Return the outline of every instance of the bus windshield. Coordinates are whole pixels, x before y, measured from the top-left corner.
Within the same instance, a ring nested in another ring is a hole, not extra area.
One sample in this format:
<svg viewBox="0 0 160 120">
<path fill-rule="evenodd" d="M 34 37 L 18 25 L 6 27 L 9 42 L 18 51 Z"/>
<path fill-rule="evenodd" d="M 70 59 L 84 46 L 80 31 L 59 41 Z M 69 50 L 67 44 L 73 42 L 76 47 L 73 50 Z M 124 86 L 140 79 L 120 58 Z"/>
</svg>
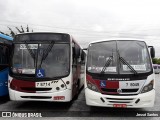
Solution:
<svg viewBox="0 0 160 120">
<path fill-rule="evenodd" d="M 12 73 L 21 76 L 32 77 L 36 77 L 36 70 L 39 69 L 43 69 L 43 70 L 45 73 L 45 78 L 53 78 L 58 77 L 65 76 L 69 74 L 69 44 L 54 43 L 54 44 L 48 51 L 50 44 L 46 43 L 40 44 L 41 43 L 35 44 L 28 43 L 26 44 L 15 44 L 14 47 L 14 51 L 12 63 Z M 44 57 L 45 55 L 45 59 Z"/>
<path fill-rule="evenodd" d="M 150 59 L 147 47 L 145 43 L 146 42 L 138 41 L 131 41 L 117 40 L 119 41 L 112 40 L 114 41 L 109 41 L 101 42 L 90 44 L 89 48 L 88 49 L 87 69 L 88 72 L 95 73 L 114 74 L 118 74 L 116 73 L 123 74 L 127 74 L 140 73 L 149 72 L 152 70 L 151 67 Z"/>
</svg>

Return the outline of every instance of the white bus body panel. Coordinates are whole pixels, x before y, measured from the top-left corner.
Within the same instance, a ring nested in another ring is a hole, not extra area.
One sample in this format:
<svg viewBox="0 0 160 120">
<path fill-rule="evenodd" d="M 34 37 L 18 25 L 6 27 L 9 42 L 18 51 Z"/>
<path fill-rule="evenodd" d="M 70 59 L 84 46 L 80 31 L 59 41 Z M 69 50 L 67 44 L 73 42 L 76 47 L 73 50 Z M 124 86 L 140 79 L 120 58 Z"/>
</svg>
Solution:
<svg viewBox="0 0 160 120">
<path fill-rule="evenodd" d="M 50 93 L 28 93 L 16 91 L 9 88 L 9 91 L 10 99 L 16 101 L 45 101 L 56 102 L 54 101 L 61 102 L 67 102 L 71 101 L 72 91 L 68 89 L 67 89 L 63 91 L 56 92 Z M 40 97 L 42 96 L 44 97 L 51 96 L 51 98 L 45 99 L 34 99 L 35 96 L 36 97 Z M 62 99 L 54 100 L 54 96 L 64 96 L 65 98 L 66 99 Z M 33 98 L 21 98 L 24 96 L 32 96 Z"/>
<path fill-rule="evenodd" d="M 102 93 L 95 92 L 87 88 L 85 90 L 86 104 L 90 106 L 94 106 L 109 107 L 113 107 L 114 104 L 123 104 L 118 102 L 122 101 L 125 102 L 131 102 L 129 103 L 123 103 L 127 105 L 127 108 L 139 108 L 148 107 L 152 107 L 154 106 L 155 96 L 155 91 L 154 89 L 146 93 L 130 96 L 126 96 L 106 95 L 100 94 Z M 118 103 L 112 103 L 106 98 L 117 99 L 114 101 Z M 135 103 L 139 98 L 140 100 L 137 104 Z M 103 98 L 104 102 L 100 99 Z M 128 99 L 133 99 L 131 100 L 126 100 Z M 124 100 L 121 100 L 122 99 Z"/>
<path fill-rule="evenodd" d="M 114 95 L 105 95 L 98 92 L 96 92 L 92 90 L 88 89 L 86 82 L 86 77 L 85 80 L 85 92 L 86 104 L 90 106 L 94 106 L 109 107 L 113 107 L 114 104 L 126 104 L 127 108 L 137 108 L 152 107 L 154 106 L 155 98 L 155 76 L 156 75 L 152 74 L 148 76 L 146 81 L 145 82 L 144 86 L 148 84 L 151 81 L 149 80 L 154 80 L 154 83 L 153 90 L 150 91 L 145 93 L 140 93 L 137 95 L 130 95 L 126 96 L 128 95 L 123 96 L 121 95 L 122 96 Z M 139 99 L 141 100 L 137 103 L 134 103 Z M 133 99 L 131 100 L 126 100 L 128 99 Z M 109 101 L 114 101 L 114 103 L 112 102 Z M 130 102 L 129 103 L 125 103 L 126 102 Z M 104 101 L 100 100 L 103 99 Z M 113 100 L 108 100 L 111 99 Z M 121 102 L 125 102 L 123 103 Z M 110 99 L 107 99 L 108 98 Z M 124 100 L 121 100 L 122 99 Z"/>
<path fill-rule="evenodd" d="M 66 102 L 71 101 L 73 97 L 72 94 L 72 89 L 73 83 L 72 78 L 72 74 L 68 75 L 70 76 L 57 80 L 52 80 L 55 81 L 59 81 L 56 83 L 52 84 L 51 88 L 53 89 L 49 91 L 35 91 L 34 93 L 26 92 L 22 92 L 14 90 L 10 88 L 10 84 L 13 78 L 11 77 L 9 77 L 9 79 L 8 86 L 10 99 L 12 100 L 19 101 L 17 100 L 24 101 L 51 101 L 55 102 L 53 101 Z M 57 96 L 60 96 L 58 97 L 64 96 L 64 97 L 60 99 L 56 100 L 53 98 Z M 34 100 L 34 97 L 44 97 L 42 96 L 46 97 L 44 96 L 52 97 L 47 99 L 46 98 L 42 99 L 44 98 L 35 98 Z M 64 88 L 60 88 L 60 87 L 63 82 L 65 85 L 65 87 Z M 35 88 L 42 88 L 37 86 L 36 87 L 37 83 L 41 83 L 39 82 L 35 82 Z M 60 89 L 61 90 L 56 90 L 56 87 L 59 87 Z M 66 84 L 67 81 L 71 82 L 68 84 Z M 42 87 L 44 88 L 48 88 L 48 86 L 44 86 L 46 87 Z M 50 81 L 46 81 L 46 84 L 48 82 L 52 82 Z M 21 97 L 25 97 L 24 96 L 29 98 L 23 98 Z M 44 82 L 45 82 L 45 81 L 41 81 Z"/>
</svg>

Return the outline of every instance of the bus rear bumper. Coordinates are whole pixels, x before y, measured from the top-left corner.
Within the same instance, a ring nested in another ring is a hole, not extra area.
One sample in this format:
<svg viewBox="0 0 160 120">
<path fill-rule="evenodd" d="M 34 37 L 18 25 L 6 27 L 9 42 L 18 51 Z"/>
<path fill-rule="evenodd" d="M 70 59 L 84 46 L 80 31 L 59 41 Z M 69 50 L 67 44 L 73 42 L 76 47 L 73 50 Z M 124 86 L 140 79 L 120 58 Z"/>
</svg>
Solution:
<svg viewBox="0 0 160 120">
<path fill-rule="evenodd" d="M 152 107 L 154 106 L 155 96 L 155 91 L 154 89 L 146 93 L 136 95 L 124 96 L 108 95 L 104 95 L 100 93 L 96 92 L 93 91 L 87 88 L 85 90 L 86 104 L 90 106 L 94 106 L 109 107 L 119 107 L 136 108 Z"/>
<path fill-rule="evenodd" d="M 9 94 L 10 100 L 17 101 L 43 101 L 58 102 L 67 102 L 71 101 L 72 97 L 72 91 L 68 89 L 67 89 L 63 91 L 56 92 L 50 93 L 28 93 L 16 91 L 9 88 Z"/>
</svg>

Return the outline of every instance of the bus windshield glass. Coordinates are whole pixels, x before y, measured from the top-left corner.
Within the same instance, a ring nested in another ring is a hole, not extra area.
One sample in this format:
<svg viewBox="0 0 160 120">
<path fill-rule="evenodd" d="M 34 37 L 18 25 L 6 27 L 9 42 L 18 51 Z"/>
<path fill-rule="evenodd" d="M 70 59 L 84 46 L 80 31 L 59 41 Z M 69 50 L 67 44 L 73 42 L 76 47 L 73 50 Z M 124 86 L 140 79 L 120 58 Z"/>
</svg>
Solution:
<svg viewBox="0 0 160 120">
<path fill-rule="evenodd" d="M 39 44 L 34 44 L 28 43 L 30 44 L 15 44 L 14 47 L 14 51 L 12 63 L 12 73 L 17 75 L 29 77 L 36 77 L 36 70 L 39 69 L 43 70 L 45 76 L 43 77 L 48 78 L 53 78 L 58 77 L 65 76 L 69 74 L 69 44 L 67 43 L 63 44 L 59 43 L 55 43 L 51 45 L 52 44 L 46 43 L 42 43 L 44 44 L 38 43 Z"/>
<path fill-rule="evenodd" d="M 90 45 L 88 49 L 87 71 L 93 73 L 101 73 L 103 72 L 105 74 L 118 74 L 116 73 L 123 74 L 133 74 L 134 72 L 138 73 L 142 73 L 149 72 L 152 70 L 151 67 L 150 59 L 147 46 L 146 46 L 145 42 L 141 41 L 131 41 L 117 40 L 119 41 L 112 40 L 114 41 L 109 41 L 101 42 L 90 44 Z"/>
<path fill-rule="evenodd" d="M 103 69 L 103 68 L 105 65 L 107 61 L 111 62 L 108 64 L 106 69 L 105 70 L 106 74 L 107 72 L 116 73 L 117 71 L 117 67 L 116 63 L 117 59 L 116 52 L 116 46 L 115 42 L 99 42 L 101 43 L 90 44 L 89 49 L 88 47 L 88 52 L 87 69 L 88 71 L 94 73 L 100 73 Z"/>
</svg>

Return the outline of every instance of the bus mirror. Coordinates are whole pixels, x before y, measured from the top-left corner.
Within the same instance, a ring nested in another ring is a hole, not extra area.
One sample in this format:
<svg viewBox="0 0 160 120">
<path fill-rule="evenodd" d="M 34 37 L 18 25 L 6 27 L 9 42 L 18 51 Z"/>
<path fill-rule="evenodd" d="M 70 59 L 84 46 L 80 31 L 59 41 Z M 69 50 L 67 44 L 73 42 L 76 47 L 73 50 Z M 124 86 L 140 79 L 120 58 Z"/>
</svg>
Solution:
<svg viewBox="0 0 160 120">
<path fill-rule="evenodd" d="M 79 58 L 80 54 L 80 49 L 76 49 L 75 47 L 75 54 L 76 58 Z"/>
<path fill-rule="evenodd" d="M 83 51 L 81 55 L 81 60 L 84 61 L 85 57 L 85 55 Z"/>
<path fill-rule="evenodd" d="M 151 49 L 151 57 L 154 58 L 155 56 L 155 50 L 153 46 Z"/>
<path fill-rule="evenodd" d="M 156 57 L 155 56 L 155 50 L 153 46 L 149 46 L 150 50 L 151 59 L 152 58 Z"/>
</svg>

